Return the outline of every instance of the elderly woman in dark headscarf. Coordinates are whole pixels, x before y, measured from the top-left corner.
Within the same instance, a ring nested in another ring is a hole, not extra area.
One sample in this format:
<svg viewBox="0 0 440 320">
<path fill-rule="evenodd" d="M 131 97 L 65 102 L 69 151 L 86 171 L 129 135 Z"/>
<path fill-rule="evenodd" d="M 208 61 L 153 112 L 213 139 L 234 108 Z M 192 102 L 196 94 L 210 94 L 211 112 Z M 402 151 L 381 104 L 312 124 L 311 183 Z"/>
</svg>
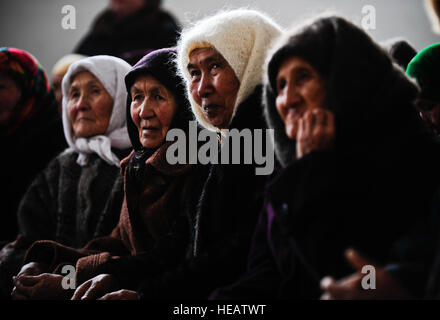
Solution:
<svg viewBox="0 0 440 320">
<path fill-rule="evenodd" d="M 57 111 L 56 102 L 45 72 L 35 58 L 26 51 L 14 48 L 2 47 L 0 51 L 0 143 L 3 155 L 0 161 L 2 170 L 0 179 L 2 186 L 1 198 L 2 208 L 2 221 L 0 225 L 0 244 L 4 241 L 10 241 L 14 239 L 17 233 L 17 209 L 20 200 L 35 175 L 45 167 L 49 161 L 65 148 L 66 144 L 64 138 L 61 120 Z"/>
<path fill-rule="evenodd" d="M 187 133 L 189 121 L 193 118 L 184 94 L 184 89 L 172 63 L 175 53 L 174 49 L 161 49 L 148 54 L 135 65 L 125 77 L 125 83 L 128 94 L 126 108 L 128 133 L 134 150 L 120 164 L 125 183 L 125 195 L 118 225 L 109 236 L 94 239 L 80 250 L 66 247 L 52 241 L 38 241 L 29 249 L 25 258 L 25 262 L 35 261 L 46 266 L 48 270 L 58 274 L 64 263 L 76 264 L 76 285 L 102 273 L 109 273 L 113 275 L 102 279 L 112 284 L 105 288 L 109 289 L 116 284 L 120 285 L 127 284 L 124 280 L 129 278 L 132 284 L 144 273 L 155 273 L 182 260 L 188 252 L 191 235 L 189 209 L 193 208 L 200 193 L 202 176 L 195 172 L 196 166 L 189 164 L 169 164 L 166 157 L 167 151 L 174 141 L 166 141 L 166 134 L 171 129 L 180 129 Z M 29 287 L 29 298 L 66 297 L 65 292 L 61 285 L 54 289 L 47 287 L 33 291 Z M 144 269 L 145 263 L 141 264 L 120 262 L 119 256 L 137 256 L 143 254 L 149 269 Z M 45 274 L 40 277 L 58 276 Z M 133 268 L 127 273 L 126 266 Z M 19 284 L 19 290 L 25 287 Z"/>
<path fill-rule="evenodd" d="M 345 249 L 354 248 L 380 265 L 388 264 L 388 287 L 378 280 L 377 289 L 367 292 L 378 297 L 393 297 L 391 291 L 396 290 L 401 297 L 422 294 L 427 268 L 432 257 L 433 241 L 429 237 L 429 203 L 439 179 L 439 149 L 424 130 L 413 104 L 419 90 L 391 60 L 388 55 L 363 31 L 341 17 L 321 18 L 286 36 L 274 49 L 268 63 L 265 87 L 265 110 L 269 126 L 275 129 L 275 151 L 283 167 L 279 174 L 269 185 L 266 191 L 266 204 L 255 233 L 253 247 L 250 254 L 248 272 L 234 285 L 217 290 L 211 298 L 258 297 L 315 299 L 321 297 L 320 280 L 327 275 L 337 278 L 351 274 L 352 270 L 344 259 Z M 361 277 L 354 282 L 361 290 Z"/>
</svg>

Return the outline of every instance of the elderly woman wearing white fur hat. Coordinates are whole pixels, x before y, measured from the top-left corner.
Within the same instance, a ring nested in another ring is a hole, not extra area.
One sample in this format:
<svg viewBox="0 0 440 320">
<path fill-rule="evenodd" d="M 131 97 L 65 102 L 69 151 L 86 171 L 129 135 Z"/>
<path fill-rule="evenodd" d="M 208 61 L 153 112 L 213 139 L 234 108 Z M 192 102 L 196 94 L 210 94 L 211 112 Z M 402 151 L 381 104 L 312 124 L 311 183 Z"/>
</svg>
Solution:
<svg viewBox="0 0 440 320">
<path fill-rule="evenodd" d="M 197 22 L 194 26 L 183 31 L 178 46 L 178 56 L 177 60 L 180 72 L 185 80 L 192 109 L 198 121 L 202 127 L 212 130 L 222 129 L 240 126 L 239 120 L 247 122 L 247 127 L 254 125 L 261 127 L 259 122 L 260 110 L 260 86 L 262 82 L 264 61 L 271 41 L 278 37 L 281 32 L 280 27 L 268 17 L 257 11 L 240 9 L 220 13 Z M 234 120 L 240 116 L 244 119 Z"/>
<path fill-rule="evenodd" d="M 178 45 L 177 65 L 186 85 L 187 93 L 193 113 L 202 128 L 217 132 L 227 129 L 251 129 L 266 128 L 261 104 L 261 85 L 263 81 L 263 67 L 270 42 L 281 34 L 281 28 L 267 16 L 257 11 L 241 9 L 223 12 L 201 20 L 191 27 L 183 30 Z M 206 298 L 212 289 L 237 277 L 246 267 L 246 259 L 257 218 L 262 205 L 262 195 L 267 176 L 255 175 L 255 163 L 250 164 L 211 164 L 197 206 L 194 210 L 192 243 L 190 252 L 191 260 L 180 274 L 173 274 L 173 286 L 151 289 L 151 283 L 145 285 L 142 294 L 144 298 L 161 296 L 166 297 Z M 223 143 L 226 136 L 220 136 Z"/>
</svg>

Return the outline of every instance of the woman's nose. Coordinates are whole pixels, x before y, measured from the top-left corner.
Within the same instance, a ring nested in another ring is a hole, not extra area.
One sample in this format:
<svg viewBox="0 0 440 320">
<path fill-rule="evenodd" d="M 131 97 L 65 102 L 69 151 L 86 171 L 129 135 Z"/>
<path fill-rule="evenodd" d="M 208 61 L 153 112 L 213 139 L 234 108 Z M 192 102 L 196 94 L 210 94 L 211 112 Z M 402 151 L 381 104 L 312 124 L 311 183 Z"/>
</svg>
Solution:
<svg viewBox="0 0 440 320">
<path fill-rule="evenodd" d="M 297 106 L 301 99 L 301 97 L 295 85 L 289 85 L 286 87 L 285 94 L 285 107 L 288 108 L 293 108 Z"/>
<path fill-rule="evenodd" d="M 140 107 L 139 113 L 139 117 L 143 119 L 147 119 L 152 117 L 154 116 L 154 112 L 150 102 L 149 103 L 148 99 L 144 99 L 141 106 Z"/>
<path fill-rule="evenodd" d="M 79 111 L 85 111 L 91 109 L 90 104 L 87 97 L 85 95 L 81 95 L 78 101 L 77 100 L 76 109 Z"/>
<path fill-rule="evenodd" d="M 210 94 L 214 92 L 214 87 L 212 82 L 212 78 L 208 75 L 204 74 L 202 74 L 200 81 L 197 88 L 197 94 L 198 94 L 200 98 L 204 98 L 208 96 Z"/>
</svg>

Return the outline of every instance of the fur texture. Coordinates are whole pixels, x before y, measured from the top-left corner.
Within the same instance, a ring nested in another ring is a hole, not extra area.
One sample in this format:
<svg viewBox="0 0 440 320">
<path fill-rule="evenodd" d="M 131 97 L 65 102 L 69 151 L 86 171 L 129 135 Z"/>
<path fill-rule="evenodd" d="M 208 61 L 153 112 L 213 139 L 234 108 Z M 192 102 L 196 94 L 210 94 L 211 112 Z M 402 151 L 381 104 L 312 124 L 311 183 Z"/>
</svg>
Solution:
<svg viewBox="0 0 440 320">
<path fill-rule="evenodd" d="M 194 100 L 189 93 L 190 76 L 187 69 L 190 54 L 194 49 L 211 45 L 228 61 L 240 82 L 240 87 L 235 104 L 231 122 L 237 111 L 238 106 L 254 92 L 256 86 L 262 83 L 263 66 L 270 43 L 281 34 L 281 28 L 271 19 L 258 11 L 239 9 L 231 11 L 226 11 L 199 21 L 193 26 L 183 31 L 178 44 L 177 64 L 182 77 L 185 79 L 190 103 L 193 111 L 199 123 L 205 128 L 214 131 L 218 130 L 208 122 L 203 114 L 201 108 Z"/>
</svg>

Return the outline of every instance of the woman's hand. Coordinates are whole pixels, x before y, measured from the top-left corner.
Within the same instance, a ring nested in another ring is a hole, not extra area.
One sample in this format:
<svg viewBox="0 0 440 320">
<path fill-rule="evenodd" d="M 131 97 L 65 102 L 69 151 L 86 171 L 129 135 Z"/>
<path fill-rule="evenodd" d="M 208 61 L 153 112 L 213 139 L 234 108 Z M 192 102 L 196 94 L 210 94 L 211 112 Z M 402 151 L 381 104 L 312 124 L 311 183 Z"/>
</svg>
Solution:
<svg viewBox="0 0 440 320">
<path fill-rule="evenodd" d="M 35 276 L 44 273 L 46 269 L 46 266 L 37 262 L 32 262 L 28 263 L 23 266 L 22 267 L 20 271 L 17 275 L 17 278 L 24 275 L 29 276 Z"/>
<path fill-rule="evenodd" d="M 405 299 L 412 299 L 410 293 L 397 282 L 387 271 L 361 256 L 354 250 L 347 250 L 346 257 L 349 263 L 356 268 L 357 272 L 337 281 L 330 277 L 323 278 L 321 282 L 321 288 L 324 292 L 320 299 L 325 300 L 360 300 Z M 375 273 L 375 288 L 362 288 L 362 279 L 367 275 L 362 273 L 362 268 L 367 265 L 374 267 Z"/>
<path fill-rule="evenodd" d="M 13 278 L 14 287 L 11 295 L 13 299 L 18 300 L 43 300 L 70 299 L 73 291 L 69 289 L 63 289 L 62 282 L 65 276 L 49 273 L 44 273 L 37 275 L 26 275 L 22 274 Z"/>
<path fill-rule="evenodd" d="M 324 109 L 313 109 L 305 112 L 303 117 L 299 119 L 297 138 L 297 159 L 299 159 L 311 152 L 317 150 L 325 150 L 331 148 L 332 146 L 335 135 L 334 115 L 331 111 Z"/>
<path fill-rule="evenodd" d="M 123 289 L 121 290 L 109 293 L 98 299 L 99 300 L 140 300 L 140 296 L 134 291 Z"/>
<path fill-rule="evenodd" d="M 101 274 L 85 282 L 80 286 L 76 290 L 71 300 L 95 300 L 99 298 L 104 296 L 106 293 L 111 292 L 117 289 L 117 281 L 112 275 L 108 274 Z"/>
</svg>

